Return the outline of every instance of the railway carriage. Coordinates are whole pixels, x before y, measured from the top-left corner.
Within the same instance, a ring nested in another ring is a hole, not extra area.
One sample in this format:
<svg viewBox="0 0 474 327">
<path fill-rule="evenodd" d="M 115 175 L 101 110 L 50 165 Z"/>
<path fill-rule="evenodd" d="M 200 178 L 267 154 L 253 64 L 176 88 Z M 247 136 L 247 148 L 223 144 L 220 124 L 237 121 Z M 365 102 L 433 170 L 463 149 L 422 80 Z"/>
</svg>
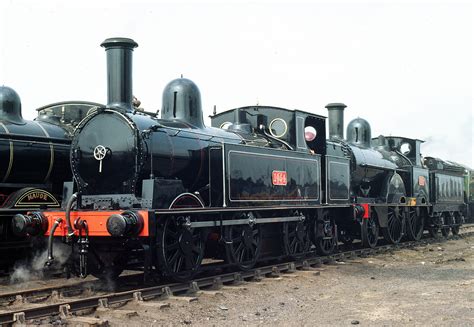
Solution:
<svg viewBox="0 0 474 327">
<path fill-rule="evenodd" d="M 404 237 L 419 241 L 426 225 L 433 231 L 437 228 L 456 230 L 463 218 L 438 220 L 440 212 L 449 211 L 455 216 L 464 210 L 464 203 L 457 197 L 460 193 L 457 173 L 433 169 L 421 162 L 420 146 L 423 141 L 401 137 L 372 137 L 369 123 L 359 117 L 348 124 L 346 139 L 343 134 L 343 103 L 328 104 L 329 139 L 326 138 L 326 117 L 303 111 L 265 106 L 243 107 L 212 115 L 212 128 L 204 125 L 199 89 L 192 81 L 182 78 L 170 82 L 164 90 L 161 115 L 137 110 L 132 106 L 132 52 L 137 45 L 132 39 L 114 38 L 104 40 L 108 65 L 108 104 L 94 109 L 76 127 L 72 141 L 70 160 L 75 182 L 65 183 L 65 210 L 32 212 L 19 218 L 51 226 L 44 234 L 49 237 L 49 265 L 54 262 L 53 238 L 62 238 L 72 249 L 69 268 L 83 277 L 90 273 L 102 278 L 115 278 L 128 266 L 142 266 L 148 274 L 155 272 L 167 278 L 186 281 L 199 272 L 204 257 L 241 269 L 249 269 L 260 261 L 284 257 L 303 258 L 315 250 L 323 255 L 333 252 L 340 240 L 347 244 L 359 238 L 365 246 L 374 247 L 379 239 L 379 229 L 388 242 L 397 243 Z M 442 207 L 439 188 L 442 184 L 451 187 Z"/>
<path fill-rule="evenodd" d="M 428 229 L 432 236 L 436 236 L 439 231 L 446 237 L 449 233 L 450 229 L 456 236 L 459 232 L 459 227 L 463 224 L 467 207 L 467 198 L 466 194 L 468 190 L 465 183 L 466 175 L 466 169 L 458 164 L 451 163 L 438 159 L 430 157 L 426 157 L 424 161 L 430 172 L 430 187 L 432 191 L 430 197 L 432 205 L 430 209 L 430 215 L 432 219 Z"/>
</svg>

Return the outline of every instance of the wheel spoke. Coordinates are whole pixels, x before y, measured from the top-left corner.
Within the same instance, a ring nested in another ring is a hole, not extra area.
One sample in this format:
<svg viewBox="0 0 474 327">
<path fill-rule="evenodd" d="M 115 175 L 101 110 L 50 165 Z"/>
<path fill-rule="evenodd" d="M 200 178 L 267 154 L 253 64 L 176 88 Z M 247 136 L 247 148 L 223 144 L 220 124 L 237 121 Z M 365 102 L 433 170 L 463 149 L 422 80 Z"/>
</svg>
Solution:
<svg viewBox="0 0 474 327">
<path fill-rule="evenodd" d="M 193 266 L 192 256 L 186 256 L 185 259 L 185 270 L 190 270 L 194 267 Z"/>
<path fill-rule="evenodd" d="M 293 248 L 297 242 L 297 239 L 295 238 L 291 238 L 289 244 L 290 244 L 290 248 Z"/>
<path fill-rule="evenodd" d="M 179 246 L 179 242 L 174 242 L 176 243 L 173 243 L 169 245 L 166 247 L 166 251 L 171 251 L 177 249 Z"/>
<path fill-rule="evenodd" d="M 183 262 L 183 257 L 181 256 L 180 255 L 176 263 L 176 265 L 174 271 L 175 272 L 179 272 L 181 269 Z"/>
<path fill-rule="evenodd" d="M 236 254 L 241 252 L 244 248 L 244 244 L 242 241 L 237 247 L 235 251 Z"/>
<path fill-rule="evenodd" d="M 170 256 L 169 257 L 168 263 L 171 265 L 176 261 L 179 256 L 180 252 L 179 250 L 175 250 L 173 254 Z"/>
<path fill-rule="evenodd" d="M 252 267 L 256 263 L 256 259 L 260 245 L 260 225 L 236 225 L 232 226 L 225 227 L 224 233 L 228 239 L 233 241 L 225 244 L 228 262 L 236 264 L 241 269 L 247 269 Z"/>
<path fill-rule="evenodd" d="M 173 239 L 177 239 L 178 238 L 178 234 L 168 229 L 169 230 L 166 230 L 165 238 L 168 238 L 169 237 Z"/>
<path fill-rule="evenodd" d="M 240 263 L 246 262 L 245 261 L 245 257 L 246 257 L 245 255 L 247 251 L 247 250 L 248 249 L 243 247 L 241 251 L 242 252 L 237 252 L 239 253 L 238 260 L 236 260 Z"/>
</svg>

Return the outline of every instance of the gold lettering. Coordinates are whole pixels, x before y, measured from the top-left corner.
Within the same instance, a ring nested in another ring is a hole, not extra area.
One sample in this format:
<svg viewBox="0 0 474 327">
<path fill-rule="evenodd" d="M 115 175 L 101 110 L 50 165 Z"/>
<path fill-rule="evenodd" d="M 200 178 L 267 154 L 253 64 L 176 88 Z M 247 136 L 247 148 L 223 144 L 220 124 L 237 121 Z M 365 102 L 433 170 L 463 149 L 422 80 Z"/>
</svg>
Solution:
<svg viewBox="0 0 474 327">
<path fill-rule="evenodd" d="M 27 201 L 42 200 L 47 201 L 48 199 L 48 195 L 44 193 L 37 192 L 33 192 L 33 193 L 28 194 L 27 199 Z"/>
</svg>

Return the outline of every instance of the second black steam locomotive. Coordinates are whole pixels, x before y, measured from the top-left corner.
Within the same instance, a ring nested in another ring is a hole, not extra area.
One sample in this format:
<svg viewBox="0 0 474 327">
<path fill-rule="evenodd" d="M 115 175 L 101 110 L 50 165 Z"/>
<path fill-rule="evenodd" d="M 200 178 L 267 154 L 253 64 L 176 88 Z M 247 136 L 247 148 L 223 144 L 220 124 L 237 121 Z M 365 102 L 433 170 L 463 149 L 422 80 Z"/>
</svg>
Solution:
<svg viewBox="0 0 474 327">
<path fill-rule="evenodd" d="M 241 269 L 251 268 L 260 260 L 284 255 L 301 259 L 314 248 L 322 254 L 331 253 L 339 240 L 348 243 L 360 238 L 365 246 L 375 247 L 379 239 L 379 231 L 390 243 L 398 243 L 405 237 L 418 241 L 426 228 L 435 236 L 440 229 L 446 236 L 450 229 L 455 235 L 463 221 L 464 199 L 464 172 L 432 158 L 422 159 L 420 152 L 421 141 L 402 137 L 372 137 L 369 123 L 359 117 L 347 126 L 347 139 L 343 134 L 343 104 L 329 104 L 329 139 L 326 138 L 326 117 L 302 111 L 263 106 L 244 107 L 213 115 L 211 128 L 204 125 L 199 90 L 193 82 L 183 78 L 172 81 L 164 90 L 161 117 L 134 109 L 132 105 L 132 52 L 137 45 L 132 39 L 116 38 L 104 41 L 108 63 L 108 104 L 93 111 L 77 127 L 73 137 L 70 157 L 75 185 L 67 184 L 68 202 L 65 211 L 32 212 L 25 217 L 37 216 L 51 227 L 46 233 L 50 240 L 50 264 L 54 258 L 52 239 L 57 237 L 74 246 L 69 266 L 82 276 L 91 273 L 100 277 L 116 277 L 129 264 L 142 265 L 149 272 L 154 271 L 177 280 L 189 279 L 199 272 L 203 258 L 221 260 Z"/>
<path fill-rule="evenodd" d="M 0 90 L 0 267 L 7 270 L 15 260 L 24 257 L 30 248 L 30 236 L 41 234 L 48 229 L 45 221 L 40 224 L 29 224 L 38 219 L 16 220 L 12 223 L 12 218 L 17 214 L 23 214 L 35 209 L 60 208 L 63 188 L 63 183 L 71 179 L 71 172 L 69 164 L 70 144 L 73 130 L 76 124 L 85 117 L 90 108 L 102 105 L 83 101 L 72 101 L 56 103 L 37 109 L 38 117 L 33 121 L 22 119 L 21 106 L 20 96 L 11 88 L 1 85 Z M 26 223 L 31 226 L 26 228 Z"/>
</svg>

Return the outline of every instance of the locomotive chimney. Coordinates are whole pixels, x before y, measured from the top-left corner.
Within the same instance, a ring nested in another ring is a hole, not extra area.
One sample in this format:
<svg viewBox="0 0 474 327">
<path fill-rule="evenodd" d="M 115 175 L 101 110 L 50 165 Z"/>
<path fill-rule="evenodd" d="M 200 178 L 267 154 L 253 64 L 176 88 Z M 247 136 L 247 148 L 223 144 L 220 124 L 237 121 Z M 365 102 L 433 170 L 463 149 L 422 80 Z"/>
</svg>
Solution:
<svg viewBox="0 0 474 327">
<path fill-rule="evenodd" d="M 344 125 L 344 114 L 343 112 L 346 105 L 342 103 L 331 103 L 326 106 L 328 113 L 329 135 L 330 139 L 340 139 L 340 140 L 344 139 L 344 135 L 343 131 Z"/>
<path fill-rule="evenodd" d="M 133 49 L 139 45 L 134 40 L 127 38 L 108 38 L 100 45 L 105 48 L 107 55 L 107 64 L 108 98 L 107 106 L 116 109 L 127 112 L 133 111 L 133 107 L 132 103 L 133 99 L 132 86 L 132 59 Z"/>
</svg>

